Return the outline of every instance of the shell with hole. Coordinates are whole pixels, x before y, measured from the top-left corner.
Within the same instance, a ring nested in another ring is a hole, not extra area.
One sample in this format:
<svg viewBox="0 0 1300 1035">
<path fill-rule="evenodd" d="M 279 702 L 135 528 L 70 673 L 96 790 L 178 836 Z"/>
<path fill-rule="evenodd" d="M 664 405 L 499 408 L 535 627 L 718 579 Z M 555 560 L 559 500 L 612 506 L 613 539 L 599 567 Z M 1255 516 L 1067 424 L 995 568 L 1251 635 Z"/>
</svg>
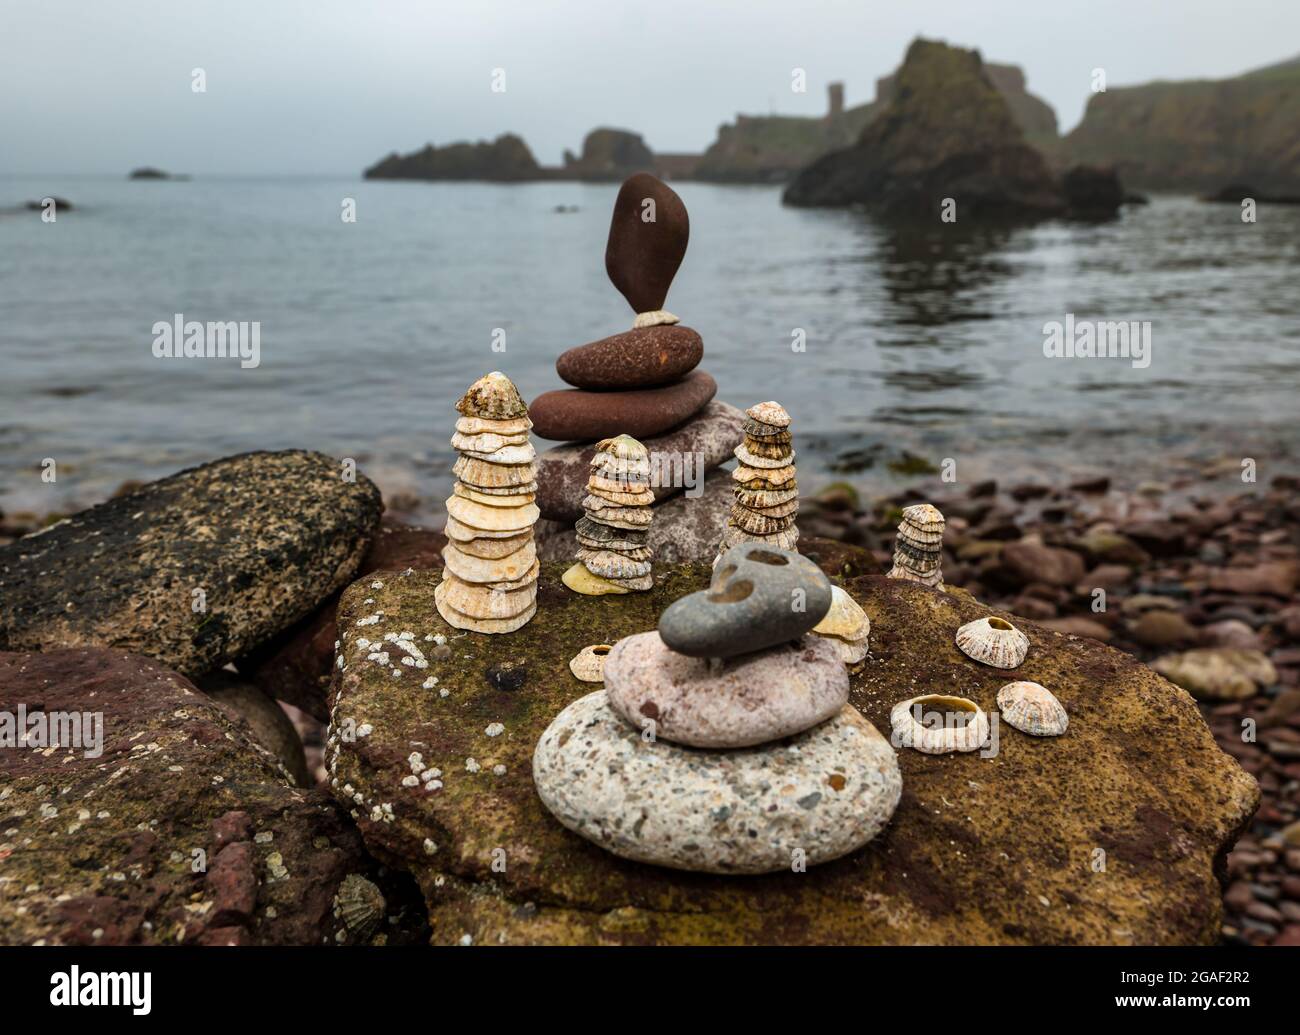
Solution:
<svg viewBox="0 0 1300 1035">
<path fill-rule="evenodd" d="M 606 658 L 612 648 L 610 644 L 594 644 L 583 648 L 569 663 L 570 670 L 577 679 L 585 682 L 600 683 L 604 681 L 604 666 Z"/>
<path fill-rule="evenodd" d="M 1024 661 L 1029 649 L 1029 641 L 1026 635 L 1004 619 L 994 616 L 990 616 L 961 625 L 956 634 L 956 644 L 963 653 L 977 662 L 1001 669 L 1015 669 Z"/>
<path fill-rule="evenodd" d="M 1033 736 L 1045 737 L 1058 736 L 1066 732 L 1069 721 L 1067 712 L 1055 695 L 1038 683 L 1030 681 L 1017 681 L 1005 685 L 998 691 L 997 702 L 1002 718 L 1015 729 Z"/>
<path fill-rule="evenodd" d="M 991 733 L 987 715 L 971 700 L 957 696 L 929 694 L 902 701 L 891 708 L 890 719 L 895 745 L 912 748 L 926 754 L 975 751 L 984 745 Z"/>
</svg>

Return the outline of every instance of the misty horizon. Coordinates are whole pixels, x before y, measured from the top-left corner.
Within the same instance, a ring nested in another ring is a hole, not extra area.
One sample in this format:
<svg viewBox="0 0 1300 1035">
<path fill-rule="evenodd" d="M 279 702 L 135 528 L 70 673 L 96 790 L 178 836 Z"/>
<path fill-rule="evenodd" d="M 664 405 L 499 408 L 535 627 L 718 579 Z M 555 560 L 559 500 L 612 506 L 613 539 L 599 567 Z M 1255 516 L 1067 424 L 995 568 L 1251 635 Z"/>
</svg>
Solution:
<svg viewBox="0 0 1300 1035">
<path fill-rule="evenodd" d="M 828 83 L 842 81 L 850 108 L 873 100 L 876 80 L 896 70 L 911 39 L 923 36 L 978 50 L 986 61 L 1021 67 L 1028 91 L 1052 105 L 1062 134 L 1078 124 L 1090 96 L 1093 68 L 1104 68 L 1109 90 L 1158 80 L 1223 79 L 1295 57 L 1279 40 L 1300 38 L 1300 9 L 1247 0 L 1230 10 L 1198 1 L 1177 15 L 1114 1 L 1060 5 L 1048 14 L 998 2 L 975 12 L 952 0 L 915 12 L 845 10 L 829 2 L 708 8 L 668 1 L 651 16 L 578 0 L 541 9 L 513 2 L 436 9 L 404 3 L 365 9 L 337 1 L 294 10 L 236 2 L 174 10 L 148 0 L 84 7 L 58 0 L 10 11 L 0 88 L 11 101 L 0 113 L 0 173 L 7 175 L 122 175 L 139 166 L 155 166 L 181 175 L 355 175 L 389 153 L 518 134 L 541 165 L 556 166 L 598 126 L 631 130 L 657 153 L 702 153 L 737 115 L 822 116 Z M 794 69 L 803 69 L 806 92 L 791 91 Z M 206 92 L 191 90 L 195 68 L 203 69 Z M 505 92 L 492 92 L 493 73 L 504 69 Z"/>
</svg>

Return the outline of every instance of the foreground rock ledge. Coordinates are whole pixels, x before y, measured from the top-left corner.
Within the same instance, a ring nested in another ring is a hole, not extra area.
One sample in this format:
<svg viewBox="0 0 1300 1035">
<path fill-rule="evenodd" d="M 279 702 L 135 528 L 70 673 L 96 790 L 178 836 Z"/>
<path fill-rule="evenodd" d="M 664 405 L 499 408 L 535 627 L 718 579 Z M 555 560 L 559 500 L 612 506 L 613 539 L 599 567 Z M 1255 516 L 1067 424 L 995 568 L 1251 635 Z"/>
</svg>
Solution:
<svg viewBox="0 0 1300 1035">
<path fill-rule="evenodd" d="M 0 944 L 120 945 L 125 944 L 295 945 L 354 944 L 359 941 L 334 914 L 334 897 L 343 880 L 354 873 L 381 887 L 388 909 L 376 938 L 393 943 L 424 935 L 417 897 L 408 879 L 392 880 L 367 854 L 346 814 L 326 794 L 292 788 L 283 767 L 256 743 L 247 724 L 232 719 L 184 678 L 145 658 L 114 650 L 90 649 L 0 654 L 0 710 L 14 716 L 25 706 L 29 727 L 34 713 L 92 713 L 102 715 L 102 754 L 66 744 L 74 736 L 65 724 L 60 747 L 46 747 L 47 740 L 0 747 Z"/>
<path fill-rule="evenodd" d="M 1092 641 L 1056 634 L 1018 620 L 1032 642 L 1025 665 L 1008 673 L 981 668 L 958 652 L 952 640 L 956 626 L 990 612 L 969 598 L 875 575 L 844 583 L 872 619 L 872 654 L 852 675 L 850 701 L 884 734 L 893 703 L 923 693 L 962 693 L 992 712 L 998 687 L 1013 679 L 1037 680 L 1052 689 L 1071 712 L 1070 730 L 1062 739 L 1032 739 L 1002 725 L 998 756 L 901 754 L 903 801 L 884 832 L 858 852 L 802 873 L 724 877 L 676 872 L 617 859 L 566 830 L 545 811 L 533 788 L 530 760 L 537 737 L 564 706 L 593 689 L 570 675 L 567 661 L 584 646 L 651 629 L 667 603 L 708 584 L 706 564 L 657 571 L 654 591 L 615 598 L 578 597 L 559 585 L 560 565 L 545 565 L 539 582 L 538 615 L 516 635 L 493 637 L 458 632 L 441 621 L 432 603 L 437 572 L 370 575 L 345 591 L 338 614 L 345 667 L 335 673 L 329 761 L 337 797 L 350 806 L 373 853 L 414 873 L 427 900 L 434 943 L 1138 943 L 1209 943 L 1219 936 L 1220 889 L 1214 870 L 1259 803 L 1255 782 L 1218 748 L 1188 695 L 1128 656 Z M 416 653 L 383 640 L 386 633 L 417 645 Z"/>
</svg>

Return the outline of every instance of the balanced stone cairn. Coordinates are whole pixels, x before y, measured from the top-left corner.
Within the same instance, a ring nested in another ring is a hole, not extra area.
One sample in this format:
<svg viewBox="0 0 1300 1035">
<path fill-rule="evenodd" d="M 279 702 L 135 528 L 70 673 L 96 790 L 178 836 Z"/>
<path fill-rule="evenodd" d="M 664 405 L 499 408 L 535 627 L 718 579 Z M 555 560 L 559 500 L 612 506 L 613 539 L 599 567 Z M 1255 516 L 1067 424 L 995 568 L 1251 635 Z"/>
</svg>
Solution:
<svg viewBox="0 0 1300 1035">
<path fill-rule="evenodd" d="M 899 803 L 902 782 L 896 756 L 888 741 L 848 703 L 849 679 L 837 648 L 828 638 L 809 634 L 831 609 L 833 592 L 825 575 L 810 560 L 791 552 L 749 542 L 726 552 L 707 589 L 679 599 L 661 614 L 658 630 L 622 638 L 605 657 L 604 688 L 565 707 L 542 735 L 534 753 L 534 779 L 542 802 L 564 826 L 619 856 L 674 868 L 728 875 L 793 870 L 837 858 L 861 847 L 883 828 Z"/>
<path fill-rule="evenodd" d="M 523 627 L 536 612 L 536 584 L 540 568 L 533 540 L 533 525 L 537 521 L 535 455 L 528 433 L 532 425 L 526 407 L 512 382 L 501 372 L 492 372 L 475 382 L 456 406 L 461 415 L 451 442 L 460 455 L 453 468 L 457 481 L 448 501 L 443 581 L 435 589 L 435 603 L 442 618 L 455 628 L 487 633 L 508 633 Z"/>
<path fill-rule="evenodd" d="M 746 410 L 745 439 L 733 452 L 739 463 L 733 474 L 735 501 L 719 549 L 719 555 L 739 543 L 755 542 L 786 550 L 796 550 L 799 533 L 795 523 L 798 509 L 798 494 L 789 415 L 779 403 L 768 400 Z"/>
<path fill-rule="evenodd" d="M 643 439 L 663 433 L 696 415 L 716 394 L 717 384 L 709 374 L 695 369 L 704 354 L 701 336 L 663 309 L 670 285 L 684 257 L 689 237 L 689 218 L 679 195 L 652 175 L 641 173 L 623 182 L 614 206 L 605 257 L 607 274 L 637 314 L 632 329 L 564 352 L 555 364 L 560 377 L 575 388 L 546 392 L 536 398 L 530 408 L 538 436 L 559 441 L 595 441 L 624 433 Z"/>
<path fill-rule="evenodd" d="M 943 587 L 941 564 L 945 519 L 939 510 L 930 503 L 911 505 L 903 510 L 903 519 L 898 528 L 892 567 L 887 577 L 907 580 L 938 588 Z"/>
<path fill-rule="evenodd" d="M 647 532 L 653 517 L 651 506 L 654 498 L 649 486 L 649 459 L 645 447 L 631 436 L 622 435 L 600 442 L 592 462 L 587 495 L 583 500 L 585 516 L 579 520 L 576 530 L 579 543 L 576 562 L 562 577 L 565 585 L 577 592 L 589 595 L 618 594 L 652 589 L 652 549 L 646 544 Z"/>
</svg>

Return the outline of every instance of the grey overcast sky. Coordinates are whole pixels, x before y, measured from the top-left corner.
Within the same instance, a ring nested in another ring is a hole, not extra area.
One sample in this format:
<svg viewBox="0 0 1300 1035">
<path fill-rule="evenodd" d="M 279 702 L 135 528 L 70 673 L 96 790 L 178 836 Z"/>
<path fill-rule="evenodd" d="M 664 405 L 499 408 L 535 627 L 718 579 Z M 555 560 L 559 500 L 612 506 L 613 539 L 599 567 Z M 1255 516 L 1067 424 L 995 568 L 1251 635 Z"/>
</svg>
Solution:
<svg viewBox="0 0 1300 1035">
<path fill-rule="evenodd" d="M 1104 68 L 1109 86 L 1165 79 L 1225 77 L 1300 53 L 1300 3 L 1295 0 L 890 0 L 558 0 L 80 0 L 0 0 L 0 173 L 120 173 L 144 163 L 197 174 L 355 174 L 390 151 L 517 131 L 542 163 L 553 164 L 598 124 L 634 129 L 657 151 L 701 151 L 736 113 L 820 114 L 828 81 L 844 80 L 850 105 L 872 99 L 875 78 L 895 69 L 909 41 L 918 34 L 980 49 L 986 59 L 1021 65 L 1031 90 L 1051 103 L 1064 130 L 1081 118 L 1094 68 Z M 790 89 L 794 68 L 806 69 L 807 93 Z M 192 92 L 191 71 L 206 71 L 207 93 Z M 491 90 L 493 69 L 505 70 L 505 92 Z"/>
</svg>

